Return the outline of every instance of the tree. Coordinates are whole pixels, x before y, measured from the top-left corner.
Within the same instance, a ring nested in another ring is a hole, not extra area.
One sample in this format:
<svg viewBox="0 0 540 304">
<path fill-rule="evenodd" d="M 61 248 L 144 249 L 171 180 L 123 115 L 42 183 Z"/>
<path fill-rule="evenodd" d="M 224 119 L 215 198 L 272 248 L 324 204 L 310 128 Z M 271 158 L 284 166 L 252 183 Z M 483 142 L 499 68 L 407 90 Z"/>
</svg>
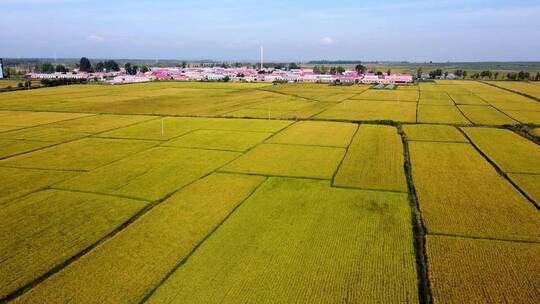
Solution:
<svg viewBox="0 0 540 304">
<path fill-rule="evenodd" d="M 342 66 L 338 66 L 336 69 L 336 71 L 338 74 L 342 74 L 346 71 L 345 70 Z"/>
<path fill-rule="evenodd" d="M 537 72 L 537 73 L 535 77 L 535 81 L 540 81 L 540 72 Z"/>
<path fill-rule="evenodd" d="M 330 73 L 331 75 L 335 75 L 337 72 L 337 68 L 334 66 L 333 65 L 330 69 Z"/>
<path fill-rule="evenodd" d="M 520 80 L 525 80 L 530 78 L 530 74 L 529 72 L 521 71 L 517 74 L 517 78 Z"/>
<path fill-rule="evenodd" d="M 387 72 L 388 77 L 391 73 L 391 71 L 390 67 L 387 71 Z"/>
<path fill-rule="evenodd" d="M 65 73 L 69 70 L 63 65 L 57 65 L 55 69 L 56 72 Z"/>
<path fill-rule="evenodd" d="M 225 76 L 223 79 L 223 82 L 229 82 L 230 81 L 230 77 L 229 76 Z"/>
<path fill-rule="evenodd" d="M 449 73 L 450 72 L 446 71 L 444 73 L 444 77 L 447 78 Z"/>
<path fill-rule="evenodd" d="M 133 75 L 137 74 L 137 73 L 139 69 L 140 68 L 136 65 L 133 65 L 131 69 L 131 75 Z"/>
<path fill-rule="evenodd" d="M 433 79 L 439 77 L 443 75 L 443 71 L 440 69 L 436 69 L 436 70 L 429 72 L 430 79 L 431 78 Z"/>
<path fill-rule="evenodd" d="M 92 66 L 88 58 L 84 57 L 83 56 L 80 60 L 79 66 L 79 70 L 85 72 L 92 72 Z"/>
<path fill-rule="evenodd" d="M 49 63 L 44 63 L 43 65 L 42 63 L 40 70 L 44 73 L 54 73 L 55 71 L 55 69 L 53 65 Z"/>
<path fill-rule="evenodd" d="M 516 80 L 517 76 L 517 74 L 512 72 L 508 72 L 506 76 L 508 80 Z"/>
<path fill-rule="evenodd" d="M 95 70 L 98 72 L 102 72 L 105 68 L 105 64 L 102 62 L 98 62 L 95 66 Z"/>
<path fill-rule="evenodd" d="M 416 75 L 418 79 L 422 78 L 423 71 L 422 67 L 419 67 L 416 72 Z"/>
<path fill-rule="evenodd" d="M 465 79 L 467 75 L 467 71 L 464 70 L 462 76 L 463 74 L 463 78 Z"/>
<path fill-rule="evenodd" d="M 289 70 L 293 69 L 297 69 L 301 68 L 295 63 L 293 62 L 288 65 Z"/>
<path fill-rule="evenodd" d="M 495 81 L 498 77 L 499 75 L 499 72 L 496 72 L 493 74 L 494 76 Z"/>
<path fill-rule="evenodd" d="M 364 74 L 367 69 L 366 67 L 361 64 L 357 64 L 355 67 L 355 71 L 359 74 Z"/>
<path fill-rule="evenodd" d="M 148 72 L 149 70 L 150 69 L 146 66 L 144 66 L 141 68 L 141 72 L 144 73 Z"/>
<path fill-rule="evenodd" d="M 317 65 L 316 64 L 313 68 L 314 75 L 315 74 L 321 74 L 321 70 L 319 66 Z"/>
<path fill-rule="evenodd" d="M 130 63 L 129 62 L 124 65 L 125 73 L 129 75 L 132 75 L 132 67 Z"/>
<path fill-rule="evenodd" d="M 120 71 L 119 65 L 113 60 L 109 60 L 104 62 L 105 69 L 109 72 L 112 71 Z"/>
<path fill-rule="evenodd" d="M 182 68 L 186 68 L 187 64 L 187 62 L 186 61 L 182 61 Z"/>
</svg>

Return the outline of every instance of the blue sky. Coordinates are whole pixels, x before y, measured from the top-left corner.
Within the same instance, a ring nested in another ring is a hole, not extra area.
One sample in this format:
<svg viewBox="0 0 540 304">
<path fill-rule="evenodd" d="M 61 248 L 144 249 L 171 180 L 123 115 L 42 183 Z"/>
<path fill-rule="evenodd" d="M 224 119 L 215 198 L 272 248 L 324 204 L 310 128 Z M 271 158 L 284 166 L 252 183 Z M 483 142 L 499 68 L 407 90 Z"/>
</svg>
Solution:
<svg viewBox="0 0 540 304">
<path fill-rule="evenodd" d="M 157 0 L 92 0 L 0 0 L 0 57 L 63 57 L 176 59 L 257 60 L 260 45 L 264 45 L 267 60 L 282 61 L 321 59 L 334 59 L 436 61 L 540 61 L 540 1 L 481 1 L 477 0 L 427 1 L 418 0 L 404 1 L 356 0 L 338 1 L 298 0 L 294 1 L 192 0 L 177 1 Z"/>
</svg>

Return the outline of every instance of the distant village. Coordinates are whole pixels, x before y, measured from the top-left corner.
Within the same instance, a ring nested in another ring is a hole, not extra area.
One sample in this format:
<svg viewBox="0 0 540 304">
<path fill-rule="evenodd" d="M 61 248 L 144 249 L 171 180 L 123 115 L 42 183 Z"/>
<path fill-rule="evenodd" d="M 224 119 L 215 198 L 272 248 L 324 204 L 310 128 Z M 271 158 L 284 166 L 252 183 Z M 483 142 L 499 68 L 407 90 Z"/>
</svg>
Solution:
<svg viewBox="0 0 540 304">
<path fill-rule="evenodd" d="M 244 82 L 283 82 L 294 83 L 298 82 L 309 83 L 333 83 L 350 84 L 361 83 L 366 84 L 381 83 L 385 84 L 398 83 L 411 83 L 414 79 L 413 75 L 406 74 L 368 73 L 363 73 L 355 71 L 347 71 L 337 74 L 321 74 L 315 73 L 313 69 L 300 68 L 287 70 L 283 69 L 266 68 L 260 69 L 245 67 L 221 68 L 223 67 L 188 67 L 184 68 L 172 67 L 151 68 L 145 72 L 138 72 L 132 75 L 126 72 L 123 68 L 119 71 L 84 72 L 77 69 L 71 72 L 37 73 L 27 73 L 26 76 L 32 79 L 60 79 L 64 78 L 79 79 L 84 79 L 114 84 L 146 82 L 157 80 L 200 81 L 221 81 Z"/>
<path fill-rule="evenodd" d="M 389 84 L 410 83 L 414 82 L 414 76 L 407 74 L 396 74 L 377 72 L 370 72 L 360 65 L 354 70 L 346 70 L 342 67 L 330 69 L 313 68 L 289 67 L 278 68 L 274 67 L 266 67 L 261 63 L 260 67 L 256 68 L 252 66 L 234 67 L 213 66 L 209 67 L 201 66 L 165 67 L 138 68 L 127 63 L 122 69 L 113 61 L 98 63 L 93 68 L 87 58 L 82 58 L 79 67 L 72 70 L 53 68 L 46 68 L 39 72 L 32 72 L 26 73 L 26 78 L 46 81 L 92 81 L 113 84 L 119 84 L 148 82 L 158 80 L 197 81 L 254 82 L 287 83 L 311 83 L 344 84 Z"/>
</svg>

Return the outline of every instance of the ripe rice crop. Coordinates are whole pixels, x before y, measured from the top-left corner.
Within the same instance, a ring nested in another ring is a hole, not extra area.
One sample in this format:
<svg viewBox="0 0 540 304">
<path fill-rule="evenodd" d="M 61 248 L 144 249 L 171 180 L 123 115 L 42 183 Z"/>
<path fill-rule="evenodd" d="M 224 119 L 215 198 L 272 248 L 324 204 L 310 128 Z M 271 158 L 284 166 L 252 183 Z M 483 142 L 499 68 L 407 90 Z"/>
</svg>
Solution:
<svg viewBox="0 0 540 304">
<path fill-rule="evenodd" d="M 261 144 L 224 167 L 220 170 L 227 172 L 244 173 L 253 174 L 300 177 L 328 179 L 332 177 L 345 153 L 345 149 L 341 148 L 316 146 L 291 145 L 275 144 Z"/>
<path fill-rule="evenodd" d="M 540 175 L 534 174 L 508 174 L 509 178 L 536 203 L 536 205 L 540 207 Z"/>
<path fill-rule="evenodd" d="M 52 268 L 60 264 L 94 243 L 112 231 L 145 206 L 145 202 L 86 193 L 81 193 L 53 190 L 46 190 L 31 194 L 21 199 L 0 206 L 0 216 L 2 220 L 0 224 L 0 248 L 0 282 L 0 299 L 42 275 Z"/>
<path fill-rule="evenodd" d="M 418 123 L 430 123 L 453 124 L 470 124 L 466 117 L 461 114 L 457 107 L 453 106 L 443 106 L 431 105 L 420 104 L 418 107 Z"/>
<path fill-rule="evenodd" d="M 281 93 L 324 102 L 338 102 L 344 100 L 369 89 L 370 85 L 350 86 L 334 86 L 315 84 L 286 84 L 284 85 L 269 86 L 264 88 L 264 90 Z"/>
<path fill-rule="evenodd" d="M 49 146 L 56 144 L 51 142 L 38 141 L 26 140 L 2 139 L 0 138 L 0 159 L 2 159 L 23 153 L 40 149 Z"/>
<path fill-rule="evenodd" d="M 200 178 L 205 175 L 210 173 L 241 154 L 233 152 L 165 147 L 156 147 L 131 156 L 92 171 L 80 175 L 57 185 L 59 188 L 133 197 L 149 200 L 158 200 L 187 184 Z"/>
<path fill-rule="evenodd" d="M 503 171 L 507 173 L 527 173 L 540 174 L 540 146 L 528 140 L 509 130 L 489 128 L 463 128 L 464 131 L 474 144 L 494 162 Z"/>
<path fill-rule="evenodd" d="M 418 296 L 410 214 L 406 194 L 332 188 L 327 181 L 284 178 L 270 178 L 232 214 L 230 218 L 203 243 L 194 254 L 163 283 L 149 299 L 148 303 L 260 303 L 268 301 L 279 303 L 311 303 L 418 302 Z"/>
<path fill-rule="evenodd" d="M 348 100 L 329 108 L 320 114 L 315 116 L 316 119 L 337 119 L 357 121 L 365 121 L 388 120 L 403 122 L 416 122 L 416 104 L 411 102 L 374 101 L 366 100 Z"/>
<path fill-rule="evenodd" d="M 489 104 L 481 98 L 475 95 L 471 94 L 450 94 L 451 97 L 454 102 L 458 105 L 482 105 L 486 106 Z"/>
<path fill-rule="evenodd" d="M 125 303 L 138 303 L 153 288 L 204 238 L 241 202 L 263 181 L 265 177 L 217 173 L 200 180 L 176 193 L 168 199 L 152 209 L 113 237 L 78 260 L 19 298 L 15 302 L 72 302 L 76 303 L 87 302 L 90 298 L 94 302 Z"/>
<path fill-rule="evenodd" d="M 452 100 L 448 94 L 446 92 L 442 91 L 420 91 L 420 99 L 435 100 L 441 100 L 450 101 L 451 103 Z"/>
<path fill-rule="evenodd" d="M 416 124 L 407 124 L 402 126 L 408 140 L 417 141 L 433 141 L 456 142 L 468 142 L 464 135 L 456 128 L 452 126 L 442 125 Z"/>
<path fill-rule="evenodd" d="M 156 117 L 137 115 L 96 115 L 65 121 L 53 124 L 52 126 L 56 128 L 68 129 L 72 131 L 88 133 L 94 133 L 103 132 L 108 130 L 117 128 L 138 123 L 152 119 Z"/>
<path fill-rule="evenodd" d="M 427 258 L 429 262 L 428 268 L 432 294 L 434 303 L 510 303 L 514 302 L 525 303 L 537 303 L 540 295 L 538 288 L 540 268 L 540 243 L 525 243 L 437 236 L 428 235 L 426 243 Z"/>
<path fill-rule="evenodd" d="M 494 170 L 470 144 L 461 143 L 409 142 L 411 157 L 413 178 L 424 223 L 428 233 L 434 233 L 513 240 L 534 241 L 540 241 L 540 219 L 534 206 L 524 197 L 507 181 Z"/>
<path fill-rule="evenodd" d="M 18 126 L 27 127 L 34 126 L 77 118 L 88 116 L 91 114 L 69 113 L 47 112 L 30 112 L 12 111 L 4 112 L 2 116 L 2 125 L 13 126 Z"/>
<path fill-rule="evenodd" d="M 466 105 L 457 106 L 469 120 L 475 124 L 486 125 L 493 125 L 514 124 L 519 123 L 508 116 L 501 112 L 490 106 Z"/>
<path fill-rule="evenodd" d="M 44 188 L 75 176 L 80 173 L 75 172 L 29 169 L 16 168 L 0 167 L 0 179 L 3 183 L 0 183 L 0 205 L 11 200 Z"/>
<path fill-rule="evenodd" d="M 539 112 L 529 111 L 522 111 L 506 110 L 502 110 L 503 112 L 512 118 L 522 123 L 539 124 L 540 124 L 540 110 Z"/>
<path fill-rule="evenodd" d="M 51 124 L 46 126 L 39 126 L 27 128 L 0 133 L 0 138 L 8 139 L 29 140 L 49 142 L 56 143 L 60 143 L 81 138 L 86 137 L 90 135 L 89 133 L 85 133 L 74 131 L 64 128 L 51 127 Z"/>
<path fill-rule="evenodd" d="M 489 83 L 502 88 L 510 90 L 516 92 L 521 93 L 540 99 L 540 87 L 536 84 L 524 82 L 519 82 L 497 81 L 491 81 L 487 83 Z"/>
<path fill-rule="evenodd" d="M 267 138 L 273 134 L 271 133 L 238 131 L 205 130 L 197 130 L 169 141 L 162 145 L 167 146 L 182 147 L 191 148 L 210 149 L 234 151 L 238 151 L 243 152 L 263 141 Z"/>
<path fill-rule="evenodd" d="M 353 97 L 351 99 L 374 100 L 388 101 L 407 102 L 417 102 L 419 98 L 419 92 L 414 90 L 367 90 L 360 94 Z"/>
<path fill-rule="evenodd" d="M 152 141 L 134 140 L 100 139 L 102 138 L 86 138 L 32 152 L 0 161 L 0 165 L 23 168 L 55 169 L 72 170 L 91 170 L 136 153 L 150 148 L 158 144 Z"/>
<path fill-rule="evenodd" d="M 332 122 L 324 122 L 302 121 L 303 122 L 298 122 L 272 137 L 268 142 L 271 143 L 297 144 L 323 146 L 346 147 L 348 146 L 357 128 L 356 124 Z"/>
<path fill-rule="evenodd" d="M 400 191 L 407 192 L 407 185 L 404 170 L 404 165 L 403 148 L 401 139 L 394 127 L 378 125 L 365 125 L 360 126 L 334 179 L 334 185 L 338 186 L 367 189 Z"/>
</svg>

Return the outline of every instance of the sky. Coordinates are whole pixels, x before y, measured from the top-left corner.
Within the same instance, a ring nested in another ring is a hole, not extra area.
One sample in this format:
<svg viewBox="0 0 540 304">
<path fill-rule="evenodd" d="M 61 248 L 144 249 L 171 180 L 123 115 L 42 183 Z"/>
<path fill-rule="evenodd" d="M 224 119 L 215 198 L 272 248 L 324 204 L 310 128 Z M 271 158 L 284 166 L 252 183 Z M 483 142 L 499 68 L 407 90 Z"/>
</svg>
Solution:
<svg viewBox="0 0 540 304">
<path fill-rule="evenodd" d="M 40 57 L 77 58 L 83 56 L 91 58 L 217 60 L 222 61 L 259 60 L 260 45 L 264 45 L 265 59 L 271 61 L 340 60 L 433 62 L 462 61 L 540 61 L 540 0 L 535 1 L 423 0 L 398 1 L 364 0 L 274 0 L 270 1 L 218 0 L 106 0 L 0 0 L 0 57 Z"/>
</svg>

